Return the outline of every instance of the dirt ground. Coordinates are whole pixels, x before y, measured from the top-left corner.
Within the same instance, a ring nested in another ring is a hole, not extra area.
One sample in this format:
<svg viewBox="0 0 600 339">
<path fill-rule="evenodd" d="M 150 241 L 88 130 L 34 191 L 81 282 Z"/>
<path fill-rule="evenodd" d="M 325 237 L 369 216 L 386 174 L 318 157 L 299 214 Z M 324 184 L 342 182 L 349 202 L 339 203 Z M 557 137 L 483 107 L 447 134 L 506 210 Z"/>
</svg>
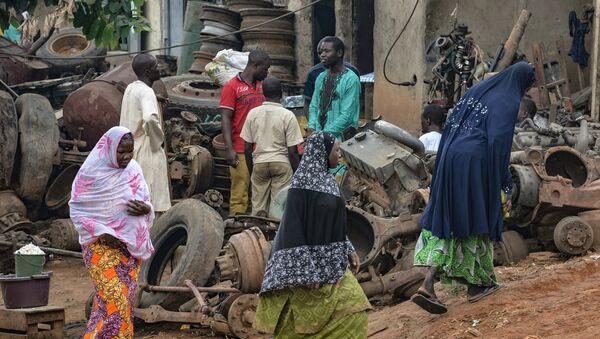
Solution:
<svg viewBox="0 0 600 339">
<path fill-rule="evenodd" d="M 465 289 L 460 286 L 437 286 L 440 297 L 449 305 L 449 313 L 440 316 L 430 315 L 410 302 L 406 302 L 391 306 L 376 306 L 369 316 L 369 338 L 377 339 L 398 338 L 473 338 L 477 337 L 492 338 L 593 338 L 600 332 L 600 323 L 596 322 L 600 309 L 600 255 L 592 254 L 567 260 L 556 254 L 544 252 L 531 254 L 526 260 L 515 266 L 497 268 L 498 280 L 506 287 L 476 304 L 467 303 L 465 296 Z M 67 338 L 78 338 L 85 329 L 84 304 L 92 288 L 88 274 L 81 260 L 72 258 L 58 258 L 49 262 L 44 269 L 54 272 L 51 282 L 50 304 L 65 307 Z M 175 324 L 160 324 L 148 325 L 137 325 L 136 338 L 213 338 L 208 331 Z"/>
</svg>

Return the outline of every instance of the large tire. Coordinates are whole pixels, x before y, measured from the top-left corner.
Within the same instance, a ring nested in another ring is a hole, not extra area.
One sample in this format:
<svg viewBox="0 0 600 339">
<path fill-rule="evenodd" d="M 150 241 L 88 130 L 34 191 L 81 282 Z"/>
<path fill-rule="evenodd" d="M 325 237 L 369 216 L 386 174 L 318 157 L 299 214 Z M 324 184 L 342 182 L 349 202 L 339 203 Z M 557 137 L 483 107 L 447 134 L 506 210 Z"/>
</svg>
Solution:
<svg viewBox="0 0 600 339">
<path fill-rule="evenodd" d="M 75 74 L 85 74 L 89 68 L 99 68 L 103 62 L 102 58 L 83 60 L 77 58 L 84 57 L 88 57 L 105 56 L 107 52 L 105 48 L 97 48 L 94 41 L 88 41 L 81 29 L 71 28 L 57 30 L 36 53 L 37 56 L 44 57 L 63 57 L 63 59 L 52 59 L 44 60 L 51 66 L 48 73 L 52 76 L 59 77 Z"/>
<path fill-rule="evenodd" d="M 0 145 L 2 145 L 0 148 L 0 191 L 9 188 L 13 171 L 14 161 L 16 154 L 18 139 L 18 120 L 12 96 L 8 93 L 4 91 L 0 91 Z"/>
<path fill-rule="evenodd" d="M 47 98 L 37 94 L 27 93 L 22 95 L 16 100 L 15 104 L 19 118 L 19 144 L 20 148 L 17 174 L 15 186 L 17 194 L 22 198 L 28 207 L 28 211 L 35 216 L 37 210 L 41 205 L 47 183 L 52 171 L 54 157 L 58 150 L 59 132 L 54 111 Z"/>
<path fill-rule="evenodd" d="M 202 75 L 188 73 L 186 74 L 162 78 L 162 80 L 166 86 L 169 99 L 169 103 L 168 107 L 170 111 L 176 111 L 187 110 L 204 116 L 211 115 L 219 115 L 219 105 L 220 89 L 214 88 L 214 98 L 196 98 L 192 95 L 186 95 L 179 92 L 176 88 L 180 83 L 188 81 L 197 81 L 206 84 L 206 88 L 209 92 L 213 87 L 210 83 L 210 79 L 206 76 Z"/>
<path fill-rule="evenodd" d="M 168 280 L 161 284 L 167 286 L 184 286 L 184 280 L 189 279 L 197 286 L 202 286 L 206 283 L 214 268 L 216 259 L 219 254 L 223 244 L 224 234 L 224 222 L 218 213 L 207 205 L 196 199 L 186 199 L 174 206 L 158 219 L 151 229 L 151 238 L 155 248 L 153 255 L 142 264 L 140 272 L 140 282 L 152 285 L 158 285 L 167 264 L 178 247 L 185 244 L 185 252 L 178 261 Z M 177 310 L 180 305 L 190 299 L 186 294 L 176 293 L 144 293 L 141 299 L 141 307 L 147 307 L 151 305 L 159 305 L 168 310 Z"/>
</svg>

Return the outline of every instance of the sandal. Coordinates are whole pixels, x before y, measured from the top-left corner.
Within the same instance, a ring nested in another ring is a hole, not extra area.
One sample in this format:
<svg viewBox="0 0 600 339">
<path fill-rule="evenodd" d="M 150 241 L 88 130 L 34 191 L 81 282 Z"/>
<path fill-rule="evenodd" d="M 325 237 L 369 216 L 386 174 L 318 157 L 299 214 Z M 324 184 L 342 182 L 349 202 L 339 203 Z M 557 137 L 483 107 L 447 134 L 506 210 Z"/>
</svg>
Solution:
<svg viewBox="0 0 600 339">
<path fill-rule="evenodd" d="M 489 295 L 497 291 L 503 287 L 503 285 L 497 284 L 493 286 L 485 287 L 482 291 L 482 292 L 473 296 L 468 296 L 467 299 L 470 303 L 472 303 L 476 302 Z"/>
<path fill-rule="evenodd" d="M 419 291 L 411 297 L 411 301 L 413 302 L 426 311 L 432 314 L 443 314 L 447 312 L 447 307 L 437 299 L 427 295 L 421 291 Z"/>
</svg>

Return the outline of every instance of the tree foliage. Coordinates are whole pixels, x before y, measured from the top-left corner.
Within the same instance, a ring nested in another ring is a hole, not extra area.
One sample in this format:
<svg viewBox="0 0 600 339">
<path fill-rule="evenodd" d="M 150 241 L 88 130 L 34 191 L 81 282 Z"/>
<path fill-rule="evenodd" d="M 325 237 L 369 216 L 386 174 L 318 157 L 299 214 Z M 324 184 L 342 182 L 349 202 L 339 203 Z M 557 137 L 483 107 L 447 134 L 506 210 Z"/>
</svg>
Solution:
<svg viewBox="0 0 600 339">
<path fill-rule="evenodd" d="M 27 11 L 31 15 L 38 4 L 41 0 L 7 0 L 5 9 L 0 9 L 0 28 L 5 29 L 11 25 L 15 27 L 21 27 L 25 34 L 32 38 L 39 32 L 44 34 L 50 26 L 57 26 L 66 20 L 72 20 L 73 27 L 81 27 L 88 40 L 95 40 L 96 44 L 113 49 L 121 43 L 127 43 L 129 32 L 132 28 L 135 32 L 147 31 L 151 30 L 148 20 L 142 15 L 141 9 L 146 0 L 42 0 L 47 7 L 53 6 L 54 12 L 42 19 L 33 17 L 23 24 L 23 19 L 20 13 Z M 32 31 L 28 31 L 27 24 Z"/>
</svg>

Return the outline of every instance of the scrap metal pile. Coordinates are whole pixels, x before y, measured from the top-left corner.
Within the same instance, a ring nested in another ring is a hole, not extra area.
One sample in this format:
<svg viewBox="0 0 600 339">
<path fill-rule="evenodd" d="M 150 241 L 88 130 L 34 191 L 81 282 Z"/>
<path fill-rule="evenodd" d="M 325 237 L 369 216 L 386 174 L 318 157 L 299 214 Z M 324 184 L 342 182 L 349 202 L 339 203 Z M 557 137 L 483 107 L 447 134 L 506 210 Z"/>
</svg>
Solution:
<svg viewBox="0 0 600 339">
<path fill-rule="evenodd" d="M 511 169 L 514 180 L 513 209 L 511 215 L 511 226 L 526 236 L 537 240 L 537 244 L 547 249 L 557 249 L 561 252 L 573 255 L 585 253 L 591 246 L 600 244 L 600 180 L 600 123 L 589 123 L 584 119 L 580 120 L 581 127 L 564 127 L 557 124 L 546 124 L 544 118 L 538 115 L 534 120 L 525 120 L 522 127 L 516 128 L 511 159 Z"/>
</svg>

